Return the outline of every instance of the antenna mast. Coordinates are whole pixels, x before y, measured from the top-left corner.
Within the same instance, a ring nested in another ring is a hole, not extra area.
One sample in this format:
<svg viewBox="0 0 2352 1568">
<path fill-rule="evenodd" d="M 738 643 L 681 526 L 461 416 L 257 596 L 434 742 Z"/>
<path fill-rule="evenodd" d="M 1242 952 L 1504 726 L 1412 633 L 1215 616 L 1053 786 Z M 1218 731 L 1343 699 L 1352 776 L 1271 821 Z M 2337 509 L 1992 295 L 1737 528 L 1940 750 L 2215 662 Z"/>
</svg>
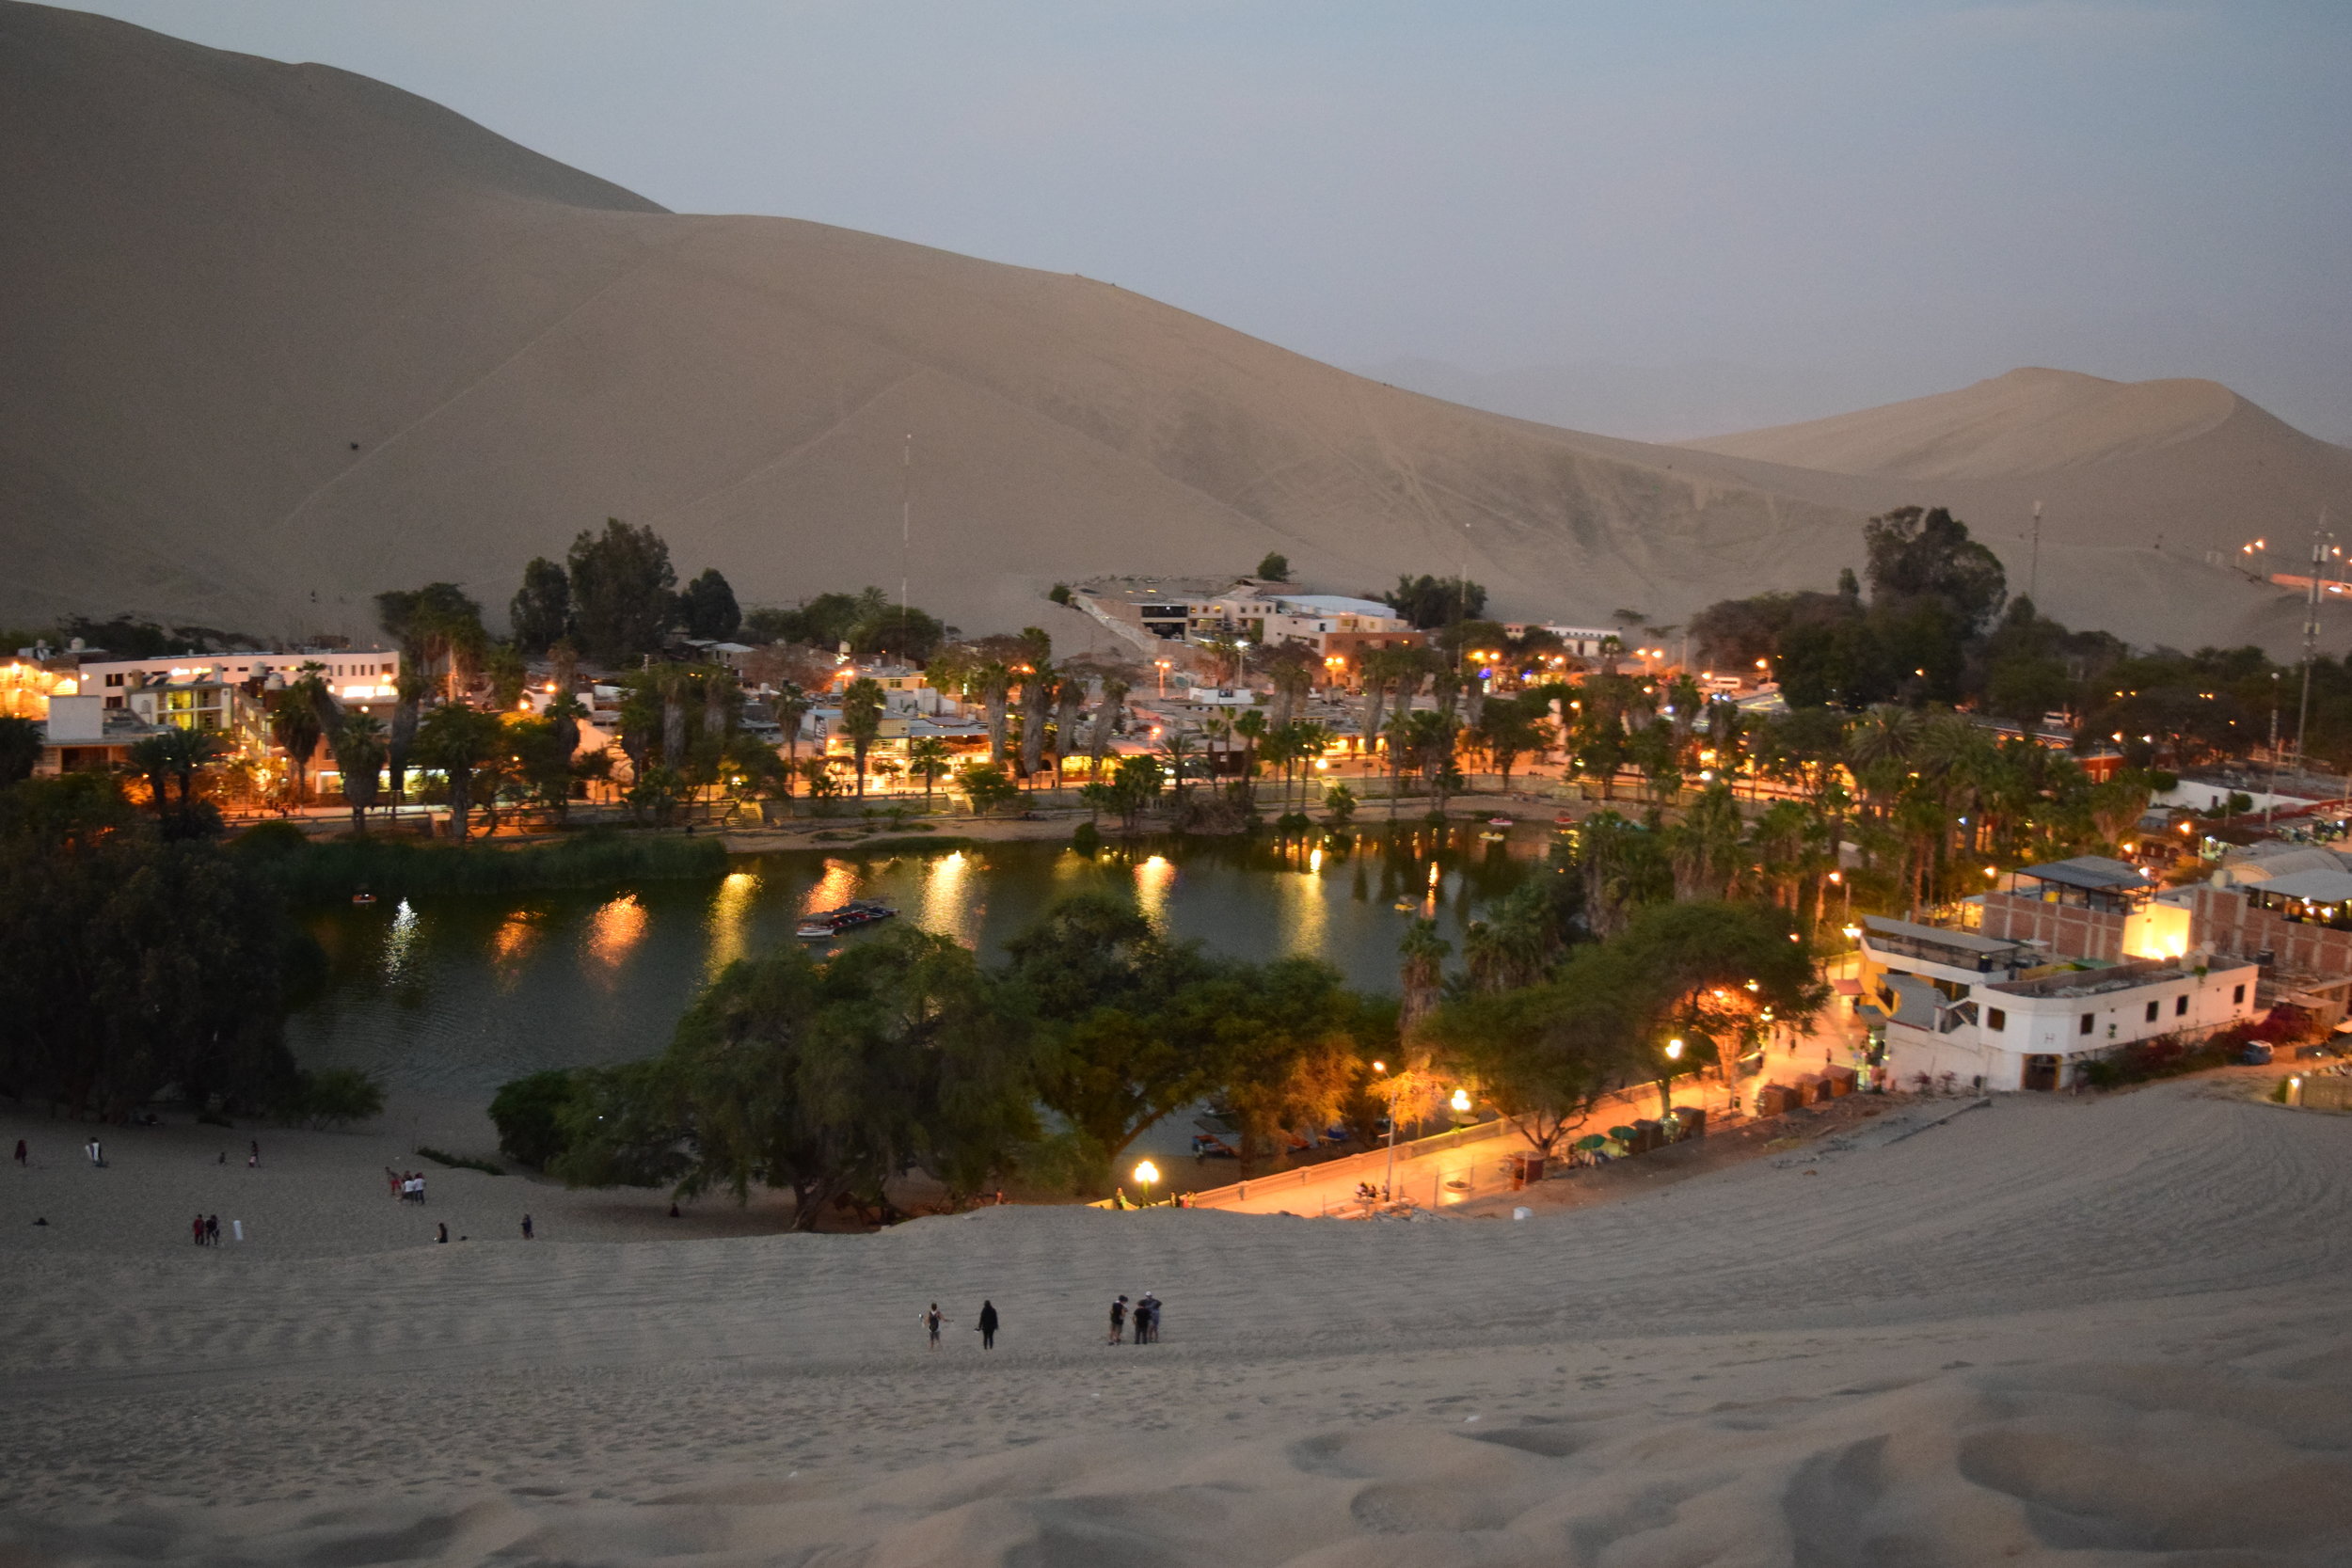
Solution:
<svg viewBox="0 0 2352 1568">
<path fill-rule="evenodd" d="M 2029 570 L 2028 598 L 2037 598 L 2039 549 L 2043 503 L 2037 499 L 2032 506 L 2032 543 Z M 2036 608 L 2039 612 L 2038 598 Z"/>
<path fill-rule="evenodd" d="M 902 451 L 901 520 L 901 657 L 907 657 L 909 617 L 909 566 L 911 533 L 911 493 L 912 433 L 907 433 Z"/>
<path fill-rule="evenodd" d="M 2333 536 L 2325 527 L 2327 512 L 2323 506 L 2313 537 L 2312 564 L 2303 633 L 2303 673 L 2296 736 L 2297 775 L 2306 770 L 2305 736 L 2308 721 L 2312 669 L 2316 659 L 2319 632 L 2320 580 L 2325 564 L 2328 543 Z"/>
</svg>

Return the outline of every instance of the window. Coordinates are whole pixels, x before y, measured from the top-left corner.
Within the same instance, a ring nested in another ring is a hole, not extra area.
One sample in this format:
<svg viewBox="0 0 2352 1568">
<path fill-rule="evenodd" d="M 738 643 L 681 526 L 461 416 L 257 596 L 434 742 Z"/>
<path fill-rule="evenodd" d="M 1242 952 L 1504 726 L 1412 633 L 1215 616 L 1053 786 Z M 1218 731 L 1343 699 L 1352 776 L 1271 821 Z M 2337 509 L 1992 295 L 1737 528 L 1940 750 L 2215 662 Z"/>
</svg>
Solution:
<svg viewBox="0 0 2352 1568">
<path fill-rule="evenodd" d="M 2233 1006 L 2244 1005 L 2246 987 L 2242 983 L 2233 987 Z"/>
<path fill-rule="evenodd" d="M 2087 1012 L 2080 1015 L 2078 1030 L 2078 1034 L 2087 1036 L 2093 1033 L 2095 1021 L 2095 1014 Z"/>
<path fill-rule="evenodd" d="M 1986 1027 L 1994 1032 L 2004 1032 L 2006 1025 L 2006 1014 L 2004 1009 L 1988 1007 L 1986 1015 Z"/>
<path fill-rule="evenodd" d="M 104 684 L 109 687 L 119 687 L 123 685 L 124 676 L 119 672 L 106 674 Z"/>
<path fill-rule="evenodd" d="M 2185 993 L 2175 999 L 2174 1013 L 2176 1017 L 2185 1016 L 2188 1009 L 2189 996 Z"/>
<path fill-rule="evenodd" d="M 2146 1004 L 2145 1012 L 2145 1022 L 2153 1022 L 2158 1020 L 2160 1004 L 2156 1001 L 2152 1000 Z"/>
</svg>

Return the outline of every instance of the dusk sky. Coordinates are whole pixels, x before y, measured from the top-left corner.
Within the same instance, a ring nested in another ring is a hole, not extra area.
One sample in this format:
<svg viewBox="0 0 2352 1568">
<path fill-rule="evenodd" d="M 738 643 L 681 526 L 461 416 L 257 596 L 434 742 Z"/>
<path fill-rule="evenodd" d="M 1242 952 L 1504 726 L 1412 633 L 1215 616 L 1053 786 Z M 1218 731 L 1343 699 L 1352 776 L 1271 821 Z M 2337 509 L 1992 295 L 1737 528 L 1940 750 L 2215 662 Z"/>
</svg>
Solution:
<svg viewBox="0 0 2352 1568">
<path fill-rule="evenodd" d="M 1642 436 L 1706 434 L 1710 382 L 1747 388 L 1748 423 L 1806 417 L 1952 387 L 2033 362 L 2122 378 L 2210 375 L 2328 439 L 2352 440 L 2352 12 L 2344 3 L 1684 4 L 836 4 L 278 0 L 112 0 L 82 7 L 208 44 L 362 71 L 438 101 L 518 141 L 683 211 L 787 214 L 1121 284 L 1315 356 L 1359 369 L 1422 357 L 1479 374 L 1549 368 L 1597 389 L 1667 382 L 1661 408 L 1585 425 Z"/>
</svg>

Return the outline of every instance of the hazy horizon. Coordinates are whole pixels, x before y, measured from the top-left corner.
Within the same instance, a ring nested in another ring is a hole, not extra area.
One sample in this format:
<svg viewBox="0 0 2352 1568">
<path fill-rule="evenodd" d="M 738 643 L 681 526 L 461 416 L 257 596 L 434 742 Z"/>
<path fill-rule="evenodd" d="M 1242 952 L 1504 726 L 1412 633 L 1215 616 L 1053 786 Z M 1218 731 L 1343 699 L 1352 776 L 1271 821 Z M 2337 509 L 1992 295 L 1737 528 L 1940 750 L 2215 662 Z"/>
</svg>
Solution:
<svg viewBox="0 0 2352 1568">
<path fill-rule="evenodd" d="M 2119 378 L 2211 376 L 2323 438 L 2352 442 L 2352 331 L 2340 299 L 2352 234 L 2352 134 L 2333 99 L 2352 59 L 2352 11 L 2318 5 L 2046 3 L 1478 8 L 1188 5 L 701 5 L 688 11 L 616 0 L 544 8 L 422 0 L 394 8 L 304 0 L 93 0 L 78 7 L 206 44 L 360 71 L 435 100 L 521 143 L 682 211 L 780 214 L 1120 284 L 1315 357 L 1376 374 L 1419 360 L 1485 386 L 1489 407 L 1534 387 L 1596 431 L 1657 439 L 1800 419 L 1946 389 L 2029 363 Z"/>
</svg>

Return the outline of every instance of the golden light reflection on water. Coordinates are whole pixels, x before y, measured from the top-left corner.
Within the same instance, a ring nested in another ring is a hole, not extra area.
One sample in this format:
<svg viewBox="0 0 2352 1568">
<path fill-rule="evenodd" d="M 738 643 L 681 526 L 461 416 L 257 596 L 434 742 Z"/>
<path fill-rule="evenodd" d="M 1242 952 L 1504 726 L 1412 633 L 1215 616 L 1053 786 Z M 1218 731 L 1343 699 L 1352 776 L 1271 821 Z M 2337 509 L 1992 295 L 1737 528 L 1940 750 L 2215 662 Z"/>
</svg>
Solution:
<svg viewBox="0 0 2352 1568">
<path fill-rule="evenodd" d="M 1318 846 L 1310 850 L 1308 861 L 1308 868 L 1311 874 L 1319 874 L 1322 868 L 1324 857 L 1324 849 Z"/>
<path fill-rule="evenodd" d="M 920 909 L 916 923 L 925 930 L 948 935 L 966 944 L 977 942 L 981 907 L 975 899 L 978 889 L 973 873 L 982 869 L 974 858 L 960 849 L 931 861 L 926 866 L 920 890 Z"/>
<path fill-rule="evenodd" d="M 609 971 L 617 969 L 645 934 L 649 914 L 633 894 L 624 894 L 600 906 L 589 921 L 586 942 L 586 956 Z"/>
<path fill-rule="evenodd" d="M 708 940 L 705 967 L 707 976 L 714 977 L 729 964 L 748 955 L 751 912 L 760 885 L 755 874 L 738 871 L 726 876 L 714 895 L 706 923 Z"/>
<path fill-rule="evenodd" d="M 828 860 L 822 876 L 804 898 L 801 912 L 807 913 L 836 909 L 855 898 L 858 893 L 858 875 L 855 867 L 846 861 Z"/>
<path fill-rule="evenodd" d="M 501 990 L 510 990 L 518 983 L 525 971 L 525 961 L 536 946 L 541 933 L 540 927 L 529 914 L 516 913 L 508 916 L 492 935 L 492 971 L 497 983 Z"/>
<path fill-rule="evenodd" d="M 1168 898 L 1177 875 L 1176 867 L 1165 856 L 1153 854 L 1134 868 L 1139 910 L 1156 929 L 1166 932 L 1168 928 Z"/>
<path fill-rule="evenodd" d="M 1272 879 L 1279 907 L 1284 950 L 1287 955 L 1326 958 L 1329 938 L 1329 912 L 1326 887 L 1317 875 L 1279 877 Z"/>
<path fill-rule="evenodd" d="M 389 980 L 398 979 L 413 954 L 418 938 L 419 917 L 408 901 L 404 897 L 398 904 L 384 950 L 385 977 Z"/>
</svg>

